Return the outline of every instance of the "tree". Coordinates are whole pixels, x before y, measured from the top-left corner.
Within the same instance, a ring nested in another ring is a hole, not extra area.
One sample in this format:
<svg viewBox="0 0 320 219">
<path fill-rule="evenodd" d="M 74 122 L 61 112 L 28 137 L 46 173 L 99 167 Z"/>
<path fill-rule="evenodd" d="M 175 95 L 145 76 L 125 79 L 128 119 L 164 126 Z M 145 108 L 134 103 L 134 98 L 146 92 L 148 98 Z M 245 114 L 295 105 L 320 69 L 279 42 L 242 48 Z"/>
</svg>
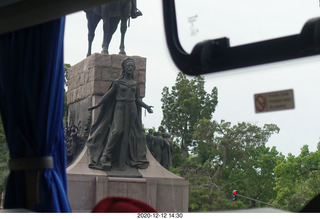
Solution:
<svg viewBox="0 0 320 219">
<path fill-rule="evenodd" d="M 2 192 L 4 192 L 6 185 L 6 181 L 9 171 L 8 167 L 9 155 L 9 150 L 8 150 L 6 141 L 5 134 L 2 123 L 1 116 L 0 119 L 0 202 L 1 200 L 1 196 Z"/>
<path fill-rule="evenodd" d="M 70 67 L 71 69 L 71 65 L 67 63 L 65 63 L 64 66 L 64 73 L 65 71 L 64 76 L 65 86 L 67 89 L 68 85 L 68 71 Z"/>
<path fill-rule="evenodd" d="M 320 144 L 318 143 L 317 151 L 313 152 L 309 152 L 309 148 L 308 145 L 304 145 L 301 149 L 300 155 L 296 157 L 290 153 L 283 161 L 278 163 L 274 170 L 276 177 L 276 185 L 274 189 L 277 193 L 276 199 L 274 203 L 280 208 L 285 210 L 297 212 L 309 201 L 315 196 L 320 193 L 320 171 L 319 173 L 320 165 Z"/>
<path fill-rule="evenodd" d="M 161 123 L 169 132 L 175 136 L 175 140 L 180 147 L 183 158 L 187 158 L 189 156 L 189 152 L 192 142 L 192 137 L 194 133 L 194 128 L 200 119 L 204 118 L 211 120 L 213 114 L 218 102 L 217 94 L 218 92 L 216 87 L 213 88 L 210 94 L 206 92 L 204 88 L 205 82 L 204 77 L 198 76 L 189 80 L 184 74 L 180 73 L 177 76 L 175 86 L 173 86 L 170 92 L 169 87 L 164 87 L 162 93 L 162 104 L 163 118 Z"/>
<path fill-rule="evenodd" d="M 272 190 L 275 185 L 275 178 L 273 169 L 283 157 L 275 148 L 266 147 L 265 145 L 272 134 L 279 132 L 279 128 L 275 125 L 269 124 L 259 127 L 253 124 L 242 122 L 232 126 L 230 122 L 221 121 L 220 123 L 206 119 L 201 119 L 195 128 L 194 135 L 194 156 L 188 158 L 186 163 L 179 167 L 173 170 L 178 174 L 186 178 L 190 183 L 190 211 L 197 211 L 220 210 L 242 208 L 255 207 L 257 203 L 243 199 L 233 202 L 231 194 L 234 189 L 238 190 L 240 194 L 266 202 L 269 202 L 276 198 L 276 193 Z"/>
<path fill-rule="evenodd" d="M 64 65 L 64 80 L 65 84 L 64 95 L 64 112 L 63 123 L 66 124 L 68 119 L 68 115 L 67 100 L 67 96 L 68 80 L 68 71 L 71 66 L 70 64 L 66 63 Z"/>
</svg>

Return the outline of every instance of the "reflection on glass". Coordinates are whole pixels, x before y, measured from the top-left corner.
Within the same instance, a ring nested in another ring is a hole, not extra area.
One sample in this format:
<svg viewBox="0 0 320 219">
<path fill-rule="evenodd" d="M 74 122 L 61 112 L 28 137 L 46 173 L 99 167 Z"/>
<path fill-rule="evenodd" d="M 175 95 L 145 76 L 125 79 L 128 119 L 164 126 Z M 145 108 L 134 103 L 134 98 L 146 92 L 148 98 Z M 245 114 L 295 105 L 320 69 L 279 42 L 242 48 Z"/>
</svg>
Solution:
<svg viewBox="0 0 320 219">
<path fill-rule="evenodd" d="M 285 0 L 280 1 L 274 0 L 267 1 L 259 0 L 245 0 L 241 1 L 235 0 L 201 0 L 197 1 L 189 0 L 176 0 L 176 7 L 179 36 L 182 45 L 187 52 L 191 51 L 194 45 L 199 42 L 204 40 L 225 37 L 229 37 L 231 46 L 239 45 L 276 38 L 300 33 L 304 24 L 311 18 L 319 16 L 319 5 L 317 1 Z M 196 28 L 198 34 L 193 34 Z"/>
</svg>

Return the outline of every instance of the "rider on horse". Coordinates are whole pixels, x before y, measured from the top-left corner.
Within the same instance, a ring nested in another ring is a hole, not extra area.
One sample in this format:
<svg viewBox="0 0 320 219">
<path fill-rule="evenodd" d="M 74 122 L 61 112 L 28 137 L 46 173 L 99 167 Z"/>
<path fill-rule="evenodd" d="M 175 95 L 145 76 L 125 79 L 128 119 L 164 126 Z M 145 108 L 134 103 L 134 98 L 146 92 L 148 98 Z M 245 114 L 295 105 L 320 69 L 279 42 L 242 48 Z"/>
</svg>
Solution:
<svg viewBox="0 0 320 219">
<path fill-rule="evenodd" d="M 138 9 L 137 8 L 137 4 L 136 0 L 131 0 L 132 5 L 131 10 L 131 18 L 134 19 L 140 16 L 142 16 L 142 14 L 140 10 Z"/>
</svg>

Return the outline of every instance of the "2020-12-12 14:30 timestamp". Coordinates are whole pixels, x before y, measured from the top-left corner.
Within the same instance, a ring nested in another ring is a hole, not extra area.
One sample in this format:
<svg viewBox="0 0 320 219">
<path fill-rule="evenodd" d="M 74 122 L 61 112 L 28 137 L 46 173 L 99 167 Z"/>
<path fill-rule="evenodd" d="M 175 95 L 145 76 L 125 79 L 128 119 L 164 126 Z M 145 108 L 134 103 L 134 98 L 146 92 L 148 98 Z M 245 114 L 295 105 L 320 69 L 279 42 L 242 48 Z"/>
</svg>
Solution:
<svg viewBox="0 0 320 219">
<path fill-rule="evenodd" d="M 168 219 L 172 218 L 170 219 L 179 218 L 183 218 L 183 213 L 137 213 L 137 218 L 143 219 L 148 218 L 154 218 L 158 219 L 157 218 L 161 219 L 164 218 Z"/>
</svg>

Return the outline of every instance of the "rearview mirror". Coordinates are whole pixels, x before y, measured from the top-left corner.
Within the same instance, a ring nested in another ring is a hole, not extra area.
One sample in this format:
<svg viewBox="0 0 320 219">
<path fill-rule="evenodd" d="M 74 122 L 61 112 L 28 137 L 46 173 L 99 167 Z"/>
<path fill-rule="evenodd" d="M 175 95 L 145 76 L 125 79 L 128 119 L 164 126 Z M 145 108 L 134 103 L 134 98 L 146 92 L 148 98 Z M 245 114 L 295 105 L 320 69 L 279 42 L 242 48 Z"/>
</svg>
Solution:
<svg viewBox="0 0 320 219">
<path fill-rule="evenodd" d="M 177 67 L 184 73 L 190 75 L 197 75 L 235 69 L 240 68 L 294 59 L 316 55 L 320 53 L 320 18 L 314 18 L 307 21 L 299 34 L 286 36 L 238 46 L 230 47 L 229 38 L 225 37 L 217 39 L 203 41 L 195 45 L 191 53 L 187 53 L 181 45 L 178 34 L 175 1 L 173 0 L 163 0 L 163 10 L 165 29 L 167 44 L 170 54 Z"/>
</svg>

